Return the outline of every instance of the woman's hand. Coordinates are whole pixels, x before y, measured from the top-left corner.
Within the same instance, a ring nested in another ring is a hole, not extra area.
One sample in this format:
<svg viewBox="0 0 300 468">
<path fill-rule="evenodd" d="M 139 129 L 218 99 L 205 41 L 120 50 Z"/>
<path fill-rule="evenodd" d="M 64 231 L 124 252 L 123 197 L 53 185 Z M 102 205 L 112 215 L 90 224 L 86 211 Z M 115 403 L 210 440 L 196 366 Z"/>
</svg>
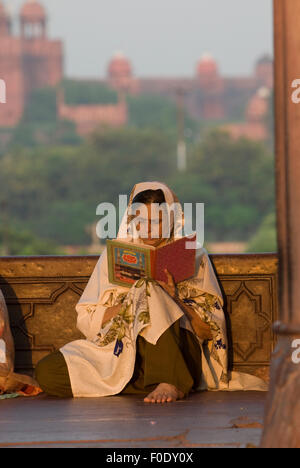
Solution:
<svg viewBox="0 0 300 468">
<path fill-rule="evenodd" d="M 117 304 L 119 305 L 108 307 L 106 308 L 103 319 L 102 324 L 102 326 L 107 322 L 117 315 L 120 311 L 122 306 L 122 304 Z"/>
<path fill-rule="evenodd" d="M 177 296 L 177 290 L 175 282 L 173 277 L 171 273 L 166 269 L 164 271 L 167 277 L 167 284 L 166 282 L 157 280 L 157 281 L 160 285 L 171 297 L 176 298 Z"/>
<path fill-rule="evenodd" d="M 200 318 L 196 317 L 191 320 L 192 327 L 194 331 L 199 338 L 203 340 L 212 340 L 213 338 L 210 327 L 208 324 L 200 320 Z"/>
<path fill-rule="evenodd" d="M 193 329 L 196 334 L 200 339 L 205 340 L 210 340 L 213 338 L 209 324 L 202 321 L 198 315 L 191 306 L 189 306 L 178 298 L 176 285 L 173 277 L 171 273 L 170 273 L 165 269 L 164 271 L 167 277 L 167 283 L 162 281 L 157 281 L 160 285 L 170 296 L 176 300 L 176 301 L 184 310 L 191 323 Z"/>
</svg>

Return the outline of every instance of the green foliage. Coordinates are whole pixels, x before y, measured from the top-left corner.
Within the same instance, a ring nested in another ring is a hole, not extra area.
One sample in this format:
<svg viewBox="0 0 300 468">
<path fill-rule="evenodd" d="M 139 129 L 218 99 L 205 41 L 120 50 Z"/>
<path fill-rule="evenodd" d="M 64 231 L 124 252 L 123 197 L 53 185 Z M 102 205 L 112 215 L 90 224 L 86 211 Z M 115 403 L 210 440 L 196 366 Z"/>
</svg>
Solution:
<svg viewBox="0 0 300 468">
<path fill-rule="evenodd" d="M 51 87 L 33 90 L 27 101 L 22 119 L 14 130 L 12 138 L 8 146 L 8 150 L 15 147 L 35 147 L 62 144 L 79 145 L 82 140 L 77 134 L 75 124 L 70 121 L 57 119 L 56 89 Z"/>
<path fill-rule="evenodd" d="M 5 226 L 1 222 L 0 231 L 0 253 L 6 255 L 18 256 L 41 255 L 47 255 L 50 253 L 54 255 L 59 255 L 63 252 L 53 242 L 45 239 L 40 239 L 35 236 L 27 229 L 16 229 Z"/>
<path fill-rule="evenodd" d="M 269 213 L 264 219 L 254 236 L 250 240 L 246 252 L 276 252 L 277 250 L 276 222 L 276 218 L 275 213 Z"/>
<path fill-rule="evenodd" d="M 131 125 L 141 128 L 148 127 L 152 127 L 158 129 L 163 128 L 163 129 L 175 127 L 176 129 L 176 108 L 173 103 L 165 98 L 162 98 L 158 96 L 146 95 L 136 97 L 128 96 L 127 100 L 129 108 L 130 124 Z"/>
<path fill-rule="evenodd" d="M 46 238 L 53 239 L 54 242 L 63 245 L 88 245 L 90 242 L 90 236 L 85 228 L 95 220 L 95 206 L 90 206 L 85 202 L 80 200 L 64 199 L 57 198 L 45 205 L 45 211 L 40 210 L 40 217 L 31 216 L 26 223 L 30 230 L 37 233 L 42 238 Z"/>
<path fill-rule="evenodd" d="M 109 130 L 96 132 L 80 147 L 61 146 L 30 149 L 14 149 L 1 158 L 0 184 L 7 189 L 1 192 L 0 201 L 7 201 L 9 214 L 14 219 L 22 220 L 27 227 L 39 237 L 52 239 L 57 244 L 83 245 L 90 242 L 90 236 L 85 229 L 88 225 L 98 220 L 96 216 L 96 208 L 100 202 L 113 202 L 118 204 L 118 194 L 129 194 L 135 182 L 147 180 L 163 180 L 174 171 L 174 142 L 159 131 L 125 129 Z"/>
<path fill-rule="evenodd" d="M 9 142 L 11 140 L 13 133 L 13 129 L 11 128 L 0 127 L 0 158 L 6 153 Z"/>
<path fill-rule="evenodd" d="M 57 119 L 56 88 L 35 89 L 29 97 L 22 120 L 13 133 L 13 138 L 7 149 L 9 129 L 0 129 L 0 187 L 0 204 L 6 201 L 9 226 L 0 218 L 0 240 L 9 233 L 10 254 L 48 254 L 58 252 L 56 245 L 88 245 L 91 240 L 87 228 L 97 221 L 96 208 L 100 202 L 112 202 L 118 209 L 118 194 L 128 194 L 137 182 L 156 180 L 167 183 L 179 197 L 181 202 L 205 203 L 205 241 L 244 241 L 250 238 L 249 251 L 267 251 L 276 249 L 275 228 L 274 213 L 274 164 L 272 139 L 265 145 L 244 139 L 234 141 L 227 133 L 214 129 L 215 122 L 197 122 L 185 115 L 185 130 L 188 147 L 188 166 L 185 172 L 178 173 L 176 156 L 177 136 L 177 105 L 173 100 L 155 95 L 127 96 L 129 111 L 129 126 L 119 129 L 104 127 L 94 132 L 85 140 L 78 136 L 74 122 Z M 66 103 L 70 105 L 118 103 L 118 94 L 102 83 L 64 79 L 62 83 Z M 230 112 L 232 117 L 239 118 L 243 115 L 242 100 L 231 91 L 232 95 Z M 271 95 L 266 119 L 269 130 L 273 131 L 273 96 Z"/>
<path fill-rule="evenodd" d="M 93 104 L 116 104 L 118 101 L 118 96 L 117 92 L 113 90 L 103 83 L 77 81 L 79 80 L 63 79 L 62 85 L 64 92 L 64 99 L 66 104 L 70 105 Z"/>
<path fill-rule="evenodd" d="M 127 101 L 129 109 L 129 124 L 138 128 L 148 128 L 146 127 L 172 132 L 175 136 L 177 127 L 177 107 L 175 102 L 165 97 L 156 95 L 146 94 L 145 95 L 135 96 L 128 96 Z M 192 134 L 196 134 L 198 127 L 198 123 L 188 116 L 185 116 L 185 128 Z"/>
<path fill-rule="evenodd" d="M 52 87 L 46 87 L 33 90 L 26 104 L 22 120 L 23 124 L 27 122 L 34 123 L 56 122 L 57 117 L 56 94 L 56 89 Z"/>
<path fill-rule="evenodd" d="M 69 145 L 77 145 L 81 143 L 82 139 L 76 132 L 76 127 L 73 122 L 66 120 L 61 120 L 54 122 L 43 122 L 39 123 L 31 122 L 21 122 L 15 129 L 12 140 L 9 145 L 8 149 L 16 147 L 37 147 L 62 144 Z"/>
<path fill-rule="evenodd" d="M 263 145 L 243 139 L 234 142 L 226 133 L 214 130 L 206 134 L 202 141 L 190 147 L 187 170 L 178 174 L 176 164 L 176 139 L 169 133 L 156 129 L 131 127 L 119 129 L 103 128 L 95 132 L 79 146 L 41 146 L 30 149 L 15 147 L 1 157 L 0 186 L 6 188 L 0 192 L 0 201 L 8 202 L 8 215 L 13 229 L 20 223 L 40 239 L 50 239 L 56 245 L 88 245 L 91 240 L 86 228 L 97 221 L 96 208 L 100 202 L 112 202 L 118 209 L 118 194 L 128 194 L 137 182 L 156 180 L 167 183 L 178 196 L 181 202 L 205 203 L 205 241 L 245 241 L 254 235 L 267 214 L 274 211 L 274 158 Z"/>
<path fill-rule="evenodd" d="M 214 129 L 206 137 L 195 149 L 189 160 L 187 171 L 173 180 L 175 190 L 183 201 L 205 203 L 205 233 L 209 241 L 244 240 L 254 233 L 265 215 L 274 208 L 274 160 L 263 145 L 243 139 L 236 141 L 232 140 L 228 134 Z"/>
<path fill-rule="evenodd" d="M 172 174 L 176 168 L 174 164 L 175 160 L 176 143 L 170 138 L 160 131 L 147 129 L 143 130 L 139 130 L 132 128 L 122 129 L 109 129 L 96 132 L 90 137 L 86 153 L 86 158 L 81 160 L 81 172 L 89 176 L 90 182 L 106 201 L 110 200 L 114 201 L 118 193 L 123 194 L 129 193 L 134 184 L 140 181 L 151 180 L 163 180 Z M 99 179 L 101 179 L 101 185 L 99 185 Z"/>
</svg>

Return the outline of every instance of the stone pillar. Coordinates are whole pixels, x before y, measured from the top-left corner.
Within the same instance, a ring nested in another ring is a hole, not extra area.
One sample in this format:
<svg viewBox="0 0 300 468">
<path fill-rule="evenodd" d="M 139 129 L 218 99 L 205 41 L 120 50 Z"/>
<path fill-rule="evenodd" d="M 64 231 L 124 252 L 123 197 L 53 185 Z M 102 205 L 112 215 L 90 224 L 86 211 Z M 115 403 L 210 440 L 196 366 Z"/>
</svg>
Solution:
<svg viewBox="0 0 300 468">
<path fill-rule="evenodd" d="M 300 104 L 292 102 L 292 95 L 295 91 L 291 84 L 300 77 L 300 0 L 273 0 L 274 4 L 275 81 L 275 107 L 276 161 L 277 221 L 279 258 L 279 297 L 280 321 L 273 326 L 278 334 L 278 343 L 273 355 L 271 367 L 271 381 L 265 416 L 265 425 L 261 444 L 262 448 L 300 448 L 300 364 L 294 363 L 292 357 L 295 350 L 292 345 L 296 339 L 300 339 L 300 154 Z"/>
</svg>

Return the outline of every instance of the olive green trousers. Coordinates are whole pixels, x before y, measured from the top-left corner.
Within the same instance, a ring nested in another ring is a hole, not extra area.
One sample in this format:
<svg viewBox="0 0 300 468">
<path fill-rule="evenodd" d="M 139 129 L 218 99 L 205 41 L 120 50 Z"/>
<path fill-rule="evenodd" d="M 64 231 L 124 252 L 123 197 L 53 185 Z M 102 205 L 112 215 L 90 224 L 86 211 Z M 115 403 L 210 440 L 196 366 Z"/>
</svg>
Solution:
<svg viewBox="0 0 300 468">
<path fill-rule="evenodd" d="M 148 343 L 140 334 L 137 339 L 136 358 L 134 373 L 130 381 L 122 391 L 121 394 L 146 394 L 152 391 L 160 383 L 168 383 L 173 385 L 180 390 L 186 395 L 192 390 L 199 386 L 201 375 L 201 349 L 195 336 L 187 330 L 180 327 L 178 320 L 161 336 L 155 345 Z M 66 362 L 63 355 L 59 350 L 43 358 L 37 365 L 35 372 L 35 376 L 42 390 L 46 393 L 50 395 L 62 398 L 73 398 L 70 379 Z"/>
</svg>

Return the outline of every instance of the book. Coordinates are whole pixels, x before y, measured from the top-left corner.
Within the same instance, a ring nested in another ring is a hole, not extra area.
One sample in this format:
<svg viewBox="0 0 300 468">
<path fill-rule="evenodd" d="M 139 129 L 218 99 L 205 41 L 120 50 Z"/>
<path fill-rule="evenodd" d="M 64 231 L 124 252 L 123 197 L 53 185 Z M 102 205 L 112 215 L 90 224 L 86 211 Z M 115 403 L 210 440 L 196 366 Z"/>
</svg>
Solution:
<svg viewBox="0 0 300 468">
<path fill-rule="evenodd" d="M 186 242 L 196 242 L 196 233 L 177 239 L 172 242 L 165 245 L 156 247 L 143 244 L 137 244 L 116 239 L 106 240 L 107 249 L 108 269 L 109 281 L 114 284 L 131 287 L 134 282 L 141 278 L 149 278 L 166 282 L 167 278 L 164 269 L 167 269 L 173 277 L 176 284 L 195 275 L 195 262 L 196 252 L 195 248 L 186 249 Z"/>
</svg>

